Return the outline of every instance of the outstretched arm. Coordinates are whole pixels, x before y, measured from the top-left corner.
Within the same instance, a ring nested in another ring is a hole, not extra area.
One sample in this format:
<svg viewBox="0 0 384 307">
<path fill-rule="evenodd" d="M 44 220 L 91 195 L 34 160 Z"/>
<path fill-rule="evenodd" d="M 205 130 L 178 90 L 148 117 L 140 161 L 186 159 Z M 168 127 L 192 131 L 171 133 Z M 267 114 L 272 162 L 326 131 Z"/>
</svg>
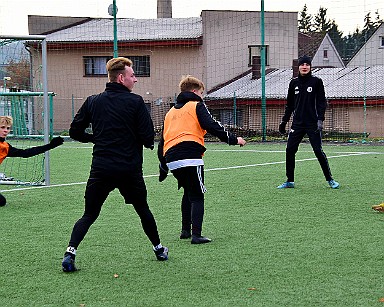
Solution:
<svg viewBox="0 0 384 307">
<path fill-rule="evenodd" d="M 196 113 L 200 124 L 202 128 L 211 134 L 217 137 L 222 141 L 230 145 L 235 145 L 240 144 L 237 137 L 233 134 L 225 129 L 225 127 L 221 125 L 221 123 L 215 120 L 210 113 L 203 102 L 199 102 L 196 107 Z"/>
<path fill-rule="evenodd" d="M 28 158 L 45 152 L 63 144 L 64 141 L 62 137 L 54 137 L 50 142 L 50 143 L 44 145 L 32 147 L 27 149 L 20 149 L 9 145 L 9 151 L 7 156 L 10 157 L 17 157 Z"/>
</svg>

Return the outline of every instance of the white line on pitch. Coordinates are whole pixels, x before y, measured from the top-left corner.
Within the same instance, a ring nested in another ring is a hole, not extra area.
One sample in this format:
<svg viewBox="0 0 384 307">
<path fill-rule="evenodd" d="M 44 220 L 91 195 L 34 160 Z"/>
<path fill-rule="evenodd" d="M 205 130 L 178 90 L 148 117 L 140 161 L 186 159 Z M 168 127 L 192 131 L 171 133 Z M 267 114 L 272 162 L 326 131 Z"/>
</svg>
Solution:
<svg viewBox="0 0 384 307">
<path fill-rule="evenodd" d="M 223 170 L 236 169 L 252 167 L 261 166 L 280 164 L 284 164 L 286 162 L 284 161 L 279 161 L 277 162 L 271 162 L 252 164 L 246 165 L 234 166 L 218 168 L 205 169 L 204 171 L 214 171 Z M 57 184 L 46 186 L 37 186 L 20 188 L 5 190 L 1 191 L 1 193 L 7 192 L 27 190 L 33 189 L 58 187 L 78 185 L 83 185 L 87 183 L 85 182 L 80 182 L 76 183 L 58 184 Z M 346 157 L 352 156 L 356 156 L 368 154 L 373 154 L 371 153 L 359 152 L 361 153 L 352 153 L 334 156 L 329 156 L 328 159 Z M 317 160 L 317 158 L 313 158 L 301 159 L 297 159 L 296 162 L 300 162 Z M 145 175 L 144 178 L 158 177 L 158 174 L 153 174 L 151 175 Z"/>
</svg>

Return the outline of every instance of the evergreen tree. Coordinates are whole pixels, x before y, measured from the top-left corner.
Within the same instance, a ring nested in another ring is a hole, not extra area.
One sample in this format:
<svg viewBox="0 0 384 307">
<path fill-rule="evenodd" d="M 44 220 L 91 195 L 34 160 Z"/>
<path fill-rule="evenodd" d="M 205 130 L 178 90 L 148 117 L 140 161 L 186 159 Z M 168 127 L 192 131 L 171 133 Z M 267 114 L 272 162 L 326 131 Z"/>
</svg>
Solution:
<svg viewBox="0 0 384 307">
<path fill-rule="evenodd" d="M 371 12 L 369 12 L 365 15 L 364 22 L 364 27 L 361 34 L 362 35 L 361 39 L 361 43 L 364 44 L 373 34 L 380 25 L 381 25 L 382 21 L 380 18 L 378 11 L 376 11 L 376 19 L 374 22 L 371 17 L 371 15 L 370 17 Z"/>
<path fill-rule="evenodd" d="M 345 46 L 343 38 L 343 32 L 338 29 L 338 25 L 336 24 L 335 20 L 332 20 L 330 29 L 328 32 L 328 34 L 332 40 L 337 50 L 342 58 L 344 58 L 345 50 Z"/>
<path fill-rule="evenodd" d="M 350 34 L 344 38 L 345 46 L 345 54 L 343 59 L 348 62 L 353 56 L 360 48 L 364 42 L 362 39 L 363 36 L 359 29 L 360 28 L 356 28 L 354 33 Z"/>
<path fill-rule="evenodd" d="M 374 23 L 375 28 L 378 28 L 383 22 L 383 18 L 382 20 L 379 14 L 379 12 L 377 9 L 375 13 L 376 15 L 376 17 Z"/>
<path fill-rule="evenodd" d="M 335 20 L 330 20 L 327 16 L 327 8 L 320 7 L 318 12 L 315 16 L 309 15 L 306 3 L 299 15 L 298 24 L 298 30 L 303 33 L 310 34 L 313 32 L 328 33 L 344 62 L 348 62 L 354 55 L 366 42 L 370 37 L 384 21 L 380 16 L 378 10 L 375 11 L 375 21 L 371 16 L 371 12 L 367 13 L 364 18 L 364 26 L 362 31 L 357 27 L 353 33 L 343 36 L 343 32 L 339 30 L 338 26 Z"/>
<path fill-rule="evenodd" d="M 331 28 L 332 24 L 330 20 L 326 17 L 327 10 L 326 8 L 320 7 L 319 10 L 319 12 L 315 15 L 314 26 L 315 31 L 318 32 L 324 33 L 328 32 Z"/>
<path fill-rule="evenodd" d="M 364 20 L 364 25 L 362 33 L 365 39 L 368 40 L 368 38 L 372 35 L 376 28 L 375 29 L 375 25 L 370 16 L 371 12 L 369 12 L 365 15 Z"/>
<path fill-rule="evenodd" d="M 300 17 L 298 21 L 298 26 L 299 32 L 306 33 L 310 33 L 312 30 L 312 15 L 308 13 L 307 5 L 305 4 L 301 12 L 300 13 Z"/>
</svg>

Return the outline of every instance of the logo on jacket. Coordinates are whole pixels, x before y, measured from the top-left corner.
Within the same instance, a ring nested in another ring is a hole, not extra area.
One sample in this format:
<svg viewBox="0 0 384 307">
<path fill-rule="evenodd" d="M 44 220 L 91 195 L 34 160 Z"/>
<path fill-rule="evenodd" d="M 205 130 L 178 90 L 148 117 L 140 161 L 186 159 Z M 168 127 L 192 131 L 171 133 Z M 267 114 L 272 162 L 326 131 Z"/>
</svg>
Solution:
<svg viewBox="0 0 384 307">
<path fill-rule="evenodd" d="M 297 85 L 294 90 L 296 95 L 299 94 L 299 89 Z"/>
<path fill-rule="evenodd" d="M 308 87 L 307 90 L 307 92 L 310 92 L 308 93 L 312 92 L 312 87 Z"/>
</svg>

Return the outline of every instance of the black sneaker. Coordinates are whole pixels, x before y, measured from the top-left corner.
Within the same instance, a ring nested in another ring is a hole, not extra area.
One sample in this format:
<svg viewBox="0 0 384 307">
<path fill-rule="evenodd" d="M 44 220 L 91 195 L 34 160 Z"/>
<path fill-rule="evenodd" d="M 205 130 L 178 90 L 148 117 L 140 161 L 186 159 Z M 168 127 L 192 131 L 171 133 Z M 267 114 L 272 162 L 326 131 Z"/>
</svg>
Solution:
<svg viewBox="0 0 384 307">
<path fill-rule="evenodd" d="M 191 244 L 202 244 L 211 242 L 212 240 L 206 237 L 201 236 L 197 236 L 193 235 L 192 236 Z"/>
<path fill-rule="evenodd" d="M 164 261 L 168 260 L 168 248 L 164 246 L 163 247 L 157 250 L 154 250 L 154 252 L 158 261 Z"/>
<path fill-rule="evenodd" d="M 187 230 L 182 230 L 180 234 L 180 239 L 187 239 L 191 238 L 191 232 Z"/>
<path fill-rule="evenodd" d="M 75 257 L 72 255 L 68 253 L 67 252 L 64 256 L 62 263 L 62 268 L 63 272 L 73 272 L 77 271 L 77 269 L 75 265 Z"/>
</svg>

